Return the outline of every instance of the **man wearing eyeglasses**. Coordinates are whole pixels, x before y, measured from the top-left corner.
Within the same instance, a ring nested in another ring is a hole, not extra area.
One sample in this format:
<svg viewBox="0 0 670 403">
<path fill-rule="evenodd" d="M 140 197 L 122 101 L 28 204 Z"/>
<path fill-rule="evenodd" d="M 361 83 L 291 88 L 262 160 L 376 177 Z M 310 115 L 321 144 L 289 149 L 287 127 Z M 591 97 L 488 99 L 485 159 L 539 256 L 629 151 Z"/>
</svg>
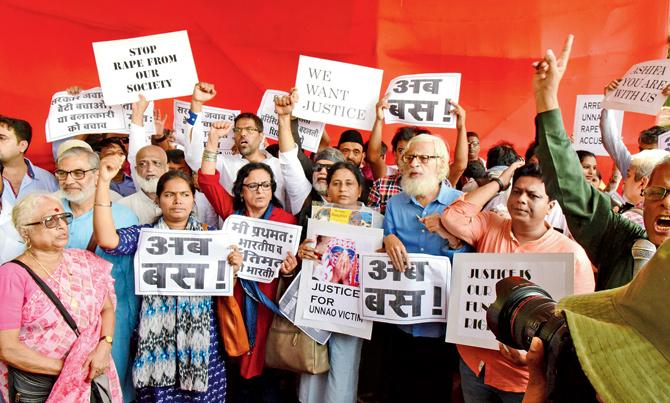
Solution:
<svg viewBox="0 0 670 403">
<path fill-rule="evenodd" d="M 243 112 L 234 119 L 233 136 L 237 153 L 233 155 L 218 155 L 216 168 L 220 173 L 220 180 L 222 185 L 231 196 L 233 185 L 240 168 L 250 162 L 262 162 L 269 166 L 273 172 L 277 186 L 274 194 L 285 209 L 293 214 L 299 212 L 302 205 L 294 202 L 289 195 L 286 189 L 287 183 L 298 178 L 298 174 L 304 178 L 302 170 L 295 172 L 291 171 L 289 176 L 282 175 L 279 159 L 274 157 L 262 148 L 265 138 L 263 132 L 263 121 L 256 115 L 249 112 Z M 204 152 L 204 140 L 203 121 L 201 115 L 203 104 L 215 98 L 216 92 L 213 84 L 201 82 L 195 85 L 187 123 L 191 126 L 190 139 L 184 150 L 186 161 L 193 171 L 199 170 Z"/>
<path fill-rule="evenodd" d="M 58 190 L 58 184 L 51 173 L 34 165 L 29 159 L 25 158 L 25 154 L 30 144 L 32 137 L 32 129 L 30 124 L 26 121 L 0 115 L 0 162 L 4 167 L 3 177 L 7 182 L 2 192 L 12 205 L 19 199 L 28 194 L 40 191 L 53 192 Z"/>
<path fill-rule="evenodd" d="M 55 174 L 58 180 L 64 209 L 73 216 L 71 223 L 68 227 L 69 239 L 66 248 L 87 249 L 113 264 L 112 275 L 115 281 L 115 291 L 117 300 L 114 341 L 112 348 L 112 354 L 123 390 L 123 394 L 127 401 L 132 400 L 134 393 L 130 368 L 130 337 L 137 323 L 139 302 L 134 292 L 133 256 L 113 256 L 106 253 L 98 246 L 93 236 L 93 208 L 111 208 L 115 224 L 122 228 L 139 224 L 137 217 L 130 209 L 117 203 L 101 205 L 95 205 L 95 193 L 100 161 L 98 155 L 89 148 L 79 146 L 69 148 L 66 141 L 59 149 Z M 80 140 L 70 140 L 76 142 Z"/>
<path fill-rule="evenodd" d="M 557 95 L 559 84 L 567 66 L 573 39 L 569 37 L 559 58 L 548 50 L 546 60 L 537 63 L 533 81 L 537 112 L 535 120 L 536 125 L 537 153 L 548 193 L 558 201 L 565 215 L 571 232 L 575 240 L 584 247 L 591 261 L 598 269 L 596 284 L 596 291 L 620 287 L 630 282 L 634 274 L 633 244 L 640 239 L 647 239 L 657 247 L 670 237 L 670 158 L 666 157 L 651 172 L 648 185 L 643 191 L 644 201 L 643 216 L 644 228 L 612 211 L 610 196 L 600 192 L 584 180 L 577 155 L 572 151 L 571 144 L 564 127 Z"/>
</svg>

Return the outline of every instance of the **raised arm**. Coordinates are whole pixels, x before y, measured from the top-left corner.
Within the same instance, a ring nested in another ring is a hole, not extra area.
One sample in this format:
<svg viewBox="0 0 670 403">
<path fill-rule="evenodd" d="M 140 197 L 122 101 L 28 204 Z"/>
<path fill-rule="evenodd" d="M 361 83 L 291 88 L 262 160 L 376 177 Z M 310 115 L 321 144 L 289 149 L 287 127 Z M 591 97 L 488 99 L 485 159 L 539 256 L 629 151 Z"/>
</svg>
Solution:
<svg viewBox="0 0 670 403">
<path fill-rule="evenodd" d="M 114 249 L 119 245 L 120 239 L 117 233 L 112 213 L 110 194 L 109 188 L 112 178 L 116 175 L 123 165 L 124 157 L 113 154 L 101 159 L 100 163 L 99 174 L 95 197 L 95 201 L 93 215 L 93 227 L 96 241 L 101 248 L 108 249 Z"/>
<path fill-rule="evenodd" d="M 145 97 L 141 93 L 139 96 L 139 100 L 133 103 L 132 106 L 131 125 L 130 130 L 128 148 L 128 159 L 133 177 L 135 173 L 136 157 L 139 150 L 144 147 L 151 144 L 151 141 L 144 128 L 144 114 L 149 104 Z"/>
<path fill-rule="evenodd" d="M 372 128 L 370 137 L 368 143 L 366 154 L 366 161 L 372 169 L 374 179 L 378 179 L 387 175 L 387 167 L 385 157 L 381 155 L 382 147 L 382 133 L 384 117 L 384 109 L 389 109 L 388 99 L 391 94 L 386 94 L 376 105 L 376 118 Z"/>
<path fill-rule="evenodd" d="M 622 138 L 616 135 L 619 131 L 613 115 L 608 109 L 602 109 L 600 119 L 600 129 L 603 145 L 609 155 L 613 158 L 615 165 L 623 175 L 626 175 L 631 162 L 632 157 L 630 152 L 625 145 Z M 605 96 L 606 94 L 617 89 L 621 79 L 617 79 L 610 82 L 605 88 Z"/>
<path fill-rule="evenodd" d="M 479 208 L 481 211 L 488 202 L 501 191 L 506 190 L 510 185 L 515 171 L 526 163 L 522 160 L 518 160 L 512 164 L 502 172 L 498 178 L 492 180 L 486 184 L 477 188 L 470 192 L 465 193 L 464 197 L 467 202 L 471 203 Z"/>
<path fill-rule="evenodd" d="M 217 121 L 212 124 L 208 139 L 203 149 L 201 167 L 202 172 L 208 175 L 214 175 L 216 171 L 216 166 L 218 154 L 219 143 L 220 139 L 226 135 L 232 128 L 232 123 L 228 121 Z"/>
<path fill-rule="evenodd" d="M 455 187 L 457 183 L 467 166 L 468 160 L 468 150 L 467 133 L 465 124 L 466 116 L 466 111 L 459 105 L 452 101 L 448 102 L 454 107 L 450 112 L 456 116 L 457 137 L 454 155 L 454 162 L 450 165 L 448 181 Z"/>
<path fill-rule="evenodd" d="M 186 144 L 184 149 L 185 161 L 193 171 L 197 171 L 200 167 L 201 159 L 204 148 L 204 133 L 202 125 L 202 119 L 198 118 L 198 114 L 202 112 L 203 105 L 215 97 L 217 93 L 213 84 L 200 82 L 195 85 L 190 107 L 188 123 L 190 128 L 185 140 Z"/>
</svg>

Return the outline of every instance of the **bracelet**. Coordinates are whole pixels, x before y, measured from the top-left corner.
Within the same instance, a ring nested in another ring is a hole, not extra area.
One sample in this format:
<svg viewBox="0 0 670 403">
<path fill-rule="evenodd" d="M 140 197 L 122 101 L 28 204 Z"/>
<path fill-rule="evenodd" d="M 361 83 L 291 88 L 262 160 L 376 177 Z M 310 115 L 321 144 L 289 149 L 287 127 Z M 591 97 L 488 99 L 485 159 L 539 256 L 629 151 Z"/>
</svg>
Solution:
<svg viewBox="0 0 670 403">
<path fill-rule="evenodd" d="M 112 203 L 110 200 L 109 204 L 95 203 L 94 206 L 105 207 L 112 207 Z"/>
<path fill-rule="evenodd" d="M 193 112 L 194 111 L 189 110 L 188 112 L 189 116 L 187 120 L 186 121 L 189 125 L 194 126 L 197 118 L 198 116 L 199 115 Z"/>
<path fill-rule="evenodd" d="M 205 150 L 203 151 L 202 160 L 204 161 L 213 162 L 217 162 L 217 158 L 218 154 L 215 152 L 207 150 Z"/>
<path fill-rule="evenodd" d="M 501 179 L 493 177 L 495 178 L 491 178 L 491 182 L 492 181 L 496 182 L 499 186 L 499 192 L 507 190 L 508 186 L 509 188 L 509 183 L 508 185 L 504 185 Z"/>
</svg>

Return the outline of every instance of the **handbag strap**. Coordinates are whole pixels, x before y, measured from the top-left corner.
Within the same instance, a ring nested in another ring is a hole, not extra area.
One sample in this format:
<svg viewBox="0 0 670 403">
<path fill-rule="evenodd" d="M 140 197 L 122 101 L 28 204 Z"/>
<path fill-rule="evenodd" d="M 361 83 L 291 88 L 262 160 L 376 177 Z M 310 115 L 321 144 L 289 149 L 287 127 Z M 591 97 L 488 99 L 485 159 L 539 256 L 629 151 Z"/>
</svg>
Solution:
<svg viewBox="0 0 670 403">
<path fill-rule="evenodd" d="M 65 307 L 63 305 L 59 299 L 47 284 L 28 266 L 24 263 L 16 259 L 10 261 L 24 268 L 42 290 L 54 304 L 63 317 L 67 323 L 73 330 L 78 338 L 80 334 L 76 323 Z"/>
</svg>

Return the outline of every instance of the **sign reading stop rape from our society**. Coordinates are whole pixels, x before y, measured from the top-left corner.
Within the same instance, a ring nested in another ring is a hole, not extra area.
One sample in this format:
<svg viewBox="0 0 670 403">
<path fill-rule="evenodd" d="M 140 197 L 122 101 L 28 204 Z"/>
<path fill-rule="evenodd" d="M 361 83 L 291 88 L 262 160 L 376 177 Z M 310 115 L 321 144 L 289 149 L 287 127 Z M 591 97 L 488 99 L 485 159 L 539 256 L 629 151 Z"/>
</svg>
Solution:
<svg viewBox="0 0 670 403">
<path fill-rule="evenodd" d="M 361 296 L 360 300 L 362 317 L 369 320 L 398 324 L 412 324 L 430 322 L 447 322 L 447 299 L 451 267 L 449 259 L 445 257 L 422 254 L 409 254 L 410 267 L 402 273 L 394 268 L 390 259 L 386 253 L 362 253 L 360 256 L 362 269 L 360 279 Z"/>
<path fill-rule="evenodd" d="M 101 85 L 106 105 L 114 105 L 134 102 L 139 99 L 138 95 L 142 94 L 149 100 L 155 100 L 190 95 L 198 79 L 189 41 L 187 31 L 168 33 L 120 40 L 92 43 Z"/>
<path fill-rule="evenodd" d="M 371 130 L 376 116 L 375 106 L 378 100 L 383 71 L 378 69 L 300 55 L 296 84 L 299 91 L 299 101 L 292 112 L 294 116 L 314 121 L 365 130 Z"/>
<path fill-rule="evenodd" d="M 289 251 L 295 255 L 299 244 L 302 227 L 294 225 L 267 220 L 253 218 L 241 215 L 231 215 L 225 220 L 222 230 L 235 239 L 237 244 L 241 249 L 243 257 L 243 265 L 238 273 L 238 277 L 264 283 L 268 283 L 278 277 L 281 264 Z"/>
<path fill-rule="evenodd" d="M 446 339 L 447 342 L 491 349 L 498 349 L 498 343 L 487 325 L 486 310 L 496 300 L 496 284 L 499 280 L 513 276 L 519 276 L 538 285 L 548 292 L 556 302 L 562 297 L 573 294 L 574 258 L 572 253 L 518 253 L 506 254 L 484 253 L 462 253 L 454 255 L 454 262 L 449 300 L 449 310 Z"/>
<path fill-rule="evenodd" d="M 387 91 L 389 108 L 385 112 L 385 123 L 401 123 L 433 127 L 456 128 L 456 117 L 450 113 L 451 108 L 450 101 L 457 103 L 459 98 L 461 73 L 441 73 L 439 74 L 428 74 L 406 75 L 394 78 L 389 84 Z"/>
<path fill-rule="evenodd" d="M 573 136 L 573 146 L 575 150 L 582 150 L 589 151 L 596 155 L 603 156 L 610 156 L 603 145 L 600 129 L 600 117 L 604 95 L 577 95 L 576 102 Z M 616 124 L 617 131 L 615 135 L 620 138 L 623 123 L 624 111 L 612 110 L 608 112 L 613 114 Z"/>
<path fill-rule="evenodd" d="M 264 123 L 264 133 L 267 138 L 278 141 L 278 116 L 275 111 L 275 107 L 274 100 L 275 96 L 284 96 L 289 94 L 283 91 L 268 89 L 263 96 L 257 114 Z M 298 118 L 297 123 L 298 134 L 301 141 L 302 148 L 308 151 L 317 152 L 319 145 L 325 124 L 321 122 L 317 122 Z"/>
<path fill-rule="evenodd" d="M 193 296 L 212 295 L 232 295 L 233 273 L 227 261 L 233 239 L 222 231 L 191 231 L 167 230 L 152 228 L 142 228 L 135 258 L 135 291 L 137 295 L 189 295 Z"/>
<path fill-rule="evenodd" d="M 213 123 L 219 121 L 228 121 L 233 122 L 236 116 L 240 114 L 240 110 L 231 110 L 215 107 L 207 106 L 203 106 L 200 116 L 196 124 L 200 124 L 204 135 L 204 141 L 206 142 Z M 183 138 L 187 138 L 189 128 L 187 122 L 189 116 L 190 104 L 184 101 L 174 100 L 174 121 L 173 126 L 175 131 Z M 219 154 L 228 155 L 232 155 L 232 149 L 234 145 L 233 133 L 232 129 L 224 136 L 219 140 Z"/>
<path fill-rule="evenodd" d="M 640 63 L 631 67 L 619 84 L 616 90 L 607 92 L 603 104 L 603 108 L 610 109 L 615 109 L 653 115 L 658 115 L 667 97 L 662 95 L 662 91 L 670 82 L 670 59 L 662 59 Z"/>
</svg>

